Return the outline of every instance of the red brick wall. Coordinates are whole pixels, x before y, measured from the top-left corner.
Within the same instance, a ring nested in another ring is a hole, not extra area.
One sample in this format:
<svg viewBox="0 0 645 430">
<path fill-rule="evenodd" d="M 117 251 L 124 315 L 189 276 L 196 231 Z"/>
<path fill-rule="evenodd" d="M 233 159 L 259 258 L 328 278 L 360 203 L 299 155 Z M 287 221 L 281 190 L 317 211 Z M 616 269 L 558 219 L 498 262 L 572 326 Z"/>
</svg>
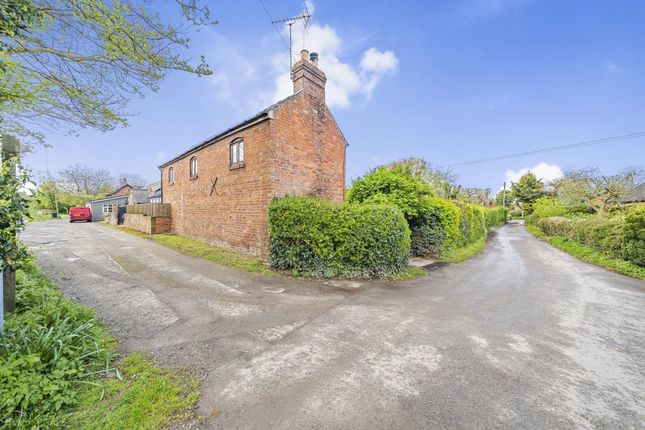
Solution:
<svg viewBox="0 0 645 430">
<path fill-rule="evenodd" d="M 218 141 L 163 168 L 163 202 L 171 204 L 172 232 L 255 255 L 268 256 L 268 235 L 267 210 L 272 197 L 290 194 L 323 196 L 342 203 L 344 197 L 345 171 L 345 142 L 319 93 L 310 92 L 305 89 L 275 108 L 273 119 L 269 119 Z M 239 137 L 244 138 L 245 166 L 234 170 L 229 169 L 229 144 Z M 198 178 L 189 179 L 189 161 L 194 155 L 198 161 Z M 174 185 L 168 184 L 168 169 L 174 166 Z M 210 195 L 210 180 L 218 177 L 216 192 Z"/>
</svg>

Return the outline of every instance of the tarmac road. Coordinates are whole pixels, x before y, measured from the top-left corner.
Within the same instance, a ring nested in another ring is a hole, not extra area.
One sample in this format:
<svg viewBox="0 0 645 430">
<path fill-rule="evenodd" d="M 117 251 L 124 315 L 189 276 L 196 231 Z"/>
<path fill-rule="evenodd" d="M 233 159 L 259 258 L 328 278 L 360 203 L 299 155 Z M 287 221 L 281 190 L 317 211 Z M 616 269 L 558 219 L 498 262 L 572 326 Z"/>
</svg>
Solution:
<svg viewBox="0 0 645 430">
<path fill-rule="evenodd" d="M 162 363 L 187 367 L 205 376 L 197 420 L 183 425 L 192 428 L 339 428 L 366 429 L 491 428 L 576 428 L 645 429 L 645 283 L 580 262 L 529 235 L 519 223 L 500 228 L 482 253 L 466 263 L 433 269 L 427 277 L 403 283 L 323 283 L 247 274 L 175 252 L 143 239 L 100 225 L 51 221 L 30 223 L 22 238 L 29 243 L 44 271 L 58 283 L 66 294 L 94 307 L 121 344 L 123 352 L 138 350 L 151 353 Z"/>
</svg>

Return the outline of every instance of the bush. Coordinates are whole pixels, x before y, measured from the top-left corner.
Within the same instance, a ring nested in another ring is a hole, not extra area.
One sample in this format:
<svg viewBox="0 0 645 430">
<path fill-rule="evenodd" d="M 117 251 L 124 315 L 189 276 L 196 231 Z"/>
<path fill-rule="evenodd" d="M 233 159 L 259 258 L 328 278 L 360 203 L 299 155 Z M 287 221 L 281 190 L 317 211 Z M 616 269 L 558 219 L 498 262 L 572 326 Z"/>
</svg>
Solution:
<svg viewBox="0 0 645 430">
<path fill-rule="evenodd" d="M 58 425 L 59 413 L 62 409 L 78 404 L 81 384 L 94 381 L 98 375 L 106 370 L 113 356 L 114 343 L 95 319 L 93 310 L 79 305 L 63 297 L 39 271 L 35 265 L 31 264 L 17 272 L 17 309 L 6 320 L 4 336 L 0 336 L 0 415 L 4 428 L 52 428 Z"/>
<path fill-rule="evenodd" d="M 460 202 L 456 204 L 460 210 L 460 221 L 459 225 L 460 235 L 458 242 L 460 246 L 463 246 L 471 243 L 487 234 L 485 209 L 480 206 Z"/>
<path fill-rule="evenodd" d="M 269 208 L 270 263 L 272 267 L 284 270 L 292 270 L 301 274 L 324 277 L 333 277 L 337 276 L 354 277 L 381 276 L 398 273 L 406 268 L 410 249 L 410 231 L 401 210 L 392 205 L 374 204 L 349 204 L 341 205 L 311 197 L 285 197 L 273 199 Z"/>
<path fill-rule="evenodd" d="M 419 215 L 424 205 L 424 200 L 428 197 L 433 195 L 433 191 L 428 184 L 421 179 L 413 175 L 409 168 L 399 166 L 390 168 L 380 167 L 362 177 L 355 180 L 347 193 L 347 202 L 352 203 L 377 203 L 382 204 L 387 203 L 395 205 L 401 210 L 408 221 Z"/>
<path fill-rule="evenodd" d="M 584 245 L 617 258 L 622 258 L 622 250 L 621 250 L 624 222 L 599 219 L 589 219 L 587 220 L 581 220 L 574 222 L 572 231 L 570 233 L 570 238 Z"/>
<path fill-rule="evenodd" d="M 437 198 L 429 198 L 424 201 L 423 207 L 420 211 L 419 215 L 410 221 L 411 239 L 411 244 L 412 254 L 418 256 L 439 256 L 459 243 L 459 224 L 460 212 L 457 206 L 448 201 Z"/>
<path fill-rule="evenodd" d="M 554 198 L 550 197 L 541 197 L 534 203 L 533 208 L 533 213 L 536 217 L 543 218 L 559 216 L 566 216 L 569 212 L 568 208 L 560 203 L 559 201 Z"/>
<path fill-rule="evenodd" d="M 529 223 L 527 219 L 527 224 L 532 225 L 536 225 L 544 234 L 551 236 L 569 236 L 573 228 L 574 222 L 573 220 L 563 217 L 559 217 L 537 218 L 533 213 Z"/>
<path fill-rule="evenodd" d="M 628 214 L 625 220 L 622 239 L 622 251 L 623 257 L 633 263 L 641 266 L 645 266 L 645 208 L 641 208 Z"/>
<path fill-rule="evenodd" d="M 486 226 L 488 229 L 499 226 L 503 225 L 507 222 L 508 216 L 508 209 L 501 206 L 500 206 L 489 209 L 486 210 Z"/>
</svg>

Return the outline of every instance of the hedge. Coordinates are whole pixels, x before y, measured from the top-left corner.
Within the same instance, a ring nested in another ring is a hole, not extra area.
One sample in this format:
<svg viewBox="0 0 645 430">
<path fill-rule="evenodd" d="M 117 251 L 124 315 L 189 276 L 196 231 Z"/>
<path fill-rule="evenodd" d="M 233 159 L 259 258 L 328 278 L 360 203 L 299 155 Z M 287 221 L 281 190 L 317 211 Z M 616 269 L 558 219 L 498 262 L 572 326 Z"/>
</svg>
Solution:
<svg viewBox="0 0 645 430">
<path fill-rule="evenodd" d="M 424 201 L 423 207 L 419 215 L 410 221 L 411 239 L 411 244 L 412 254 L 418 256 L 438 256 L 460 242 L 459 235 L 460 212 L 457 206 L 448 201 L 437 198 L 429 198 Z"/>
<path fill-rule="evenodd" d="M 567 237 L 581 244 L 613 257 L 632 261 L 636 264 L 645 265 L 645 250 L 643 252 L 645 241 L 645 211 L 632 213 L 628 216 L 625 222 L 618 220 L 596 219 L 583 219 L 575 220 L 563 217 L 534 218 L 533 222 L 542 232 L 549 236 L 558 236 Z"/>
<path fill-rule="evenodd" d="M 645 208 L 640 208 L 629 214 L 625 219 L 622 241 L 622 251 L 624 258 L 640 266 L 645 266 Z"/>
<path fill-rule="evenodd" d="M 488 229 L 499 226 L 503 225 L 507 222 L 508 216 L 508 209 L 499 205 L 498 207 L 491 208 L 486 210 L 486 226 Z"/>
<path fill-rule="evenodd" d="M 270 264 L 273 268 L 284 270 L 291 270 L 300 274 L 322 277 L 364 277 L 389 275 L 398 273 L 406 269 L 410 248 L 410 230 L 401 210 L 392 205 L 374 204 L 338 204 L 312 197 L 296 197 L 288 196 L 272 200 L 269 209 Z"/>
</svg>

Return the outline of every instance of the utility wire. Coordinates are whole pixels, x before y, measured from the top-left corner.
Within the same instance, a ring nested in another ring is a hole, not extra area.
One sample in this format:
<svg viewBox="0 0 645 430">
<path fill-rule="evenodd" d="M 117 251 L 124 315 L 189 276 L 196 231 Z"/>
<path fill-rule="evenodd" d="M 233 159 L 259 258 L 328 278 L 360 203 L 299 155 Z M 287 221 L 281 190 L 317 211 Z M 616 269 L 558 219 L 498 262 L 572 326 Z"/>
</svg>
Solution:
<svg viewBox="0 0 645 430">
<path fill-rule="evenodd" d="M 292 55 L 291 49 L 289 45 L 284 38 L 282 34 L 277 26 L 273 21 L 274 21 L 270 13 L 263 0 L 259 0 L 259 1 L 263 8 L 266 14 L 283 42 L 286 48 L 290 51 L 290 55 Z"/>
<path fill-rule="evenodd" d="M 528 151 L 492 157 L 456 163 L 444 166 L 449 168 L 474 164 L 497 160 L 505 159 L 534 154 L 554 151 L 558 150 L 575 148 L 600 144 L 605 143 L 637 138 L 641 137 L 645 137 L 645 132 L 638 132 L 629 134 L 594 140 L 580 142 L 572 144 L 564 145 Z"/>
</svg>

